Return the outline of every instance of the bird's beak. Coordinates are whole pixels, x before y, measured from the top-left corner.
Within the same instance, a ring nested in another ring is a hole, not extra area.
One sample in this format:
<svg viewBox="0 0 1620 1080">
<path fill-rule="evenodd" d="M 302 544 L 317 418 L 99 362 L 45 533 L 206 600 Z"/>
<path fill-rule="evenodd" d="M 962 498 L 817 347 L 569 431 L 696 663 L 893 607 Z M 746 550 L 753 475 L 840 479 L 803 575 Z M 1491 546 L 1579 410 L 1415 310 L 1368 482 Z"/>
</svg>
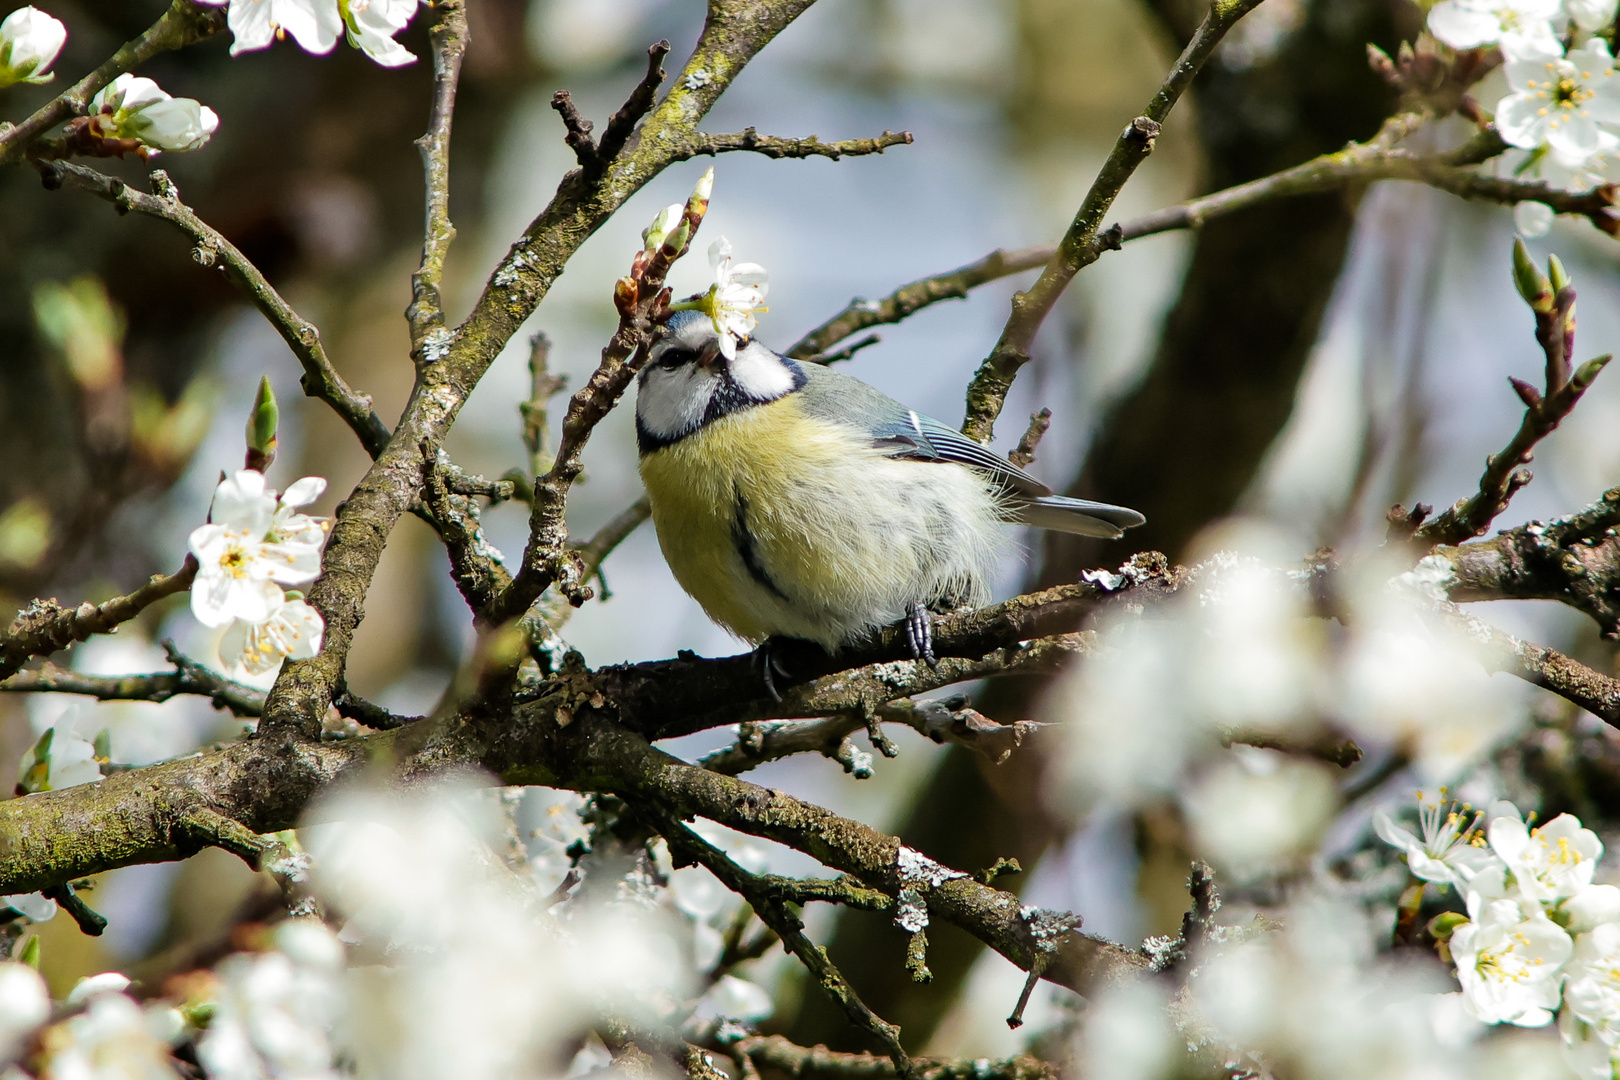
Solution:
<svg viewBox="0 0 1620 1080">
<path fill-rule="evenodd" d="M 725 361 L 718 340 L 706 343 L 698 354 L 698 364 L 706 372 L 712 372 L 717 365 L 723 365 Z"/>
</svg>

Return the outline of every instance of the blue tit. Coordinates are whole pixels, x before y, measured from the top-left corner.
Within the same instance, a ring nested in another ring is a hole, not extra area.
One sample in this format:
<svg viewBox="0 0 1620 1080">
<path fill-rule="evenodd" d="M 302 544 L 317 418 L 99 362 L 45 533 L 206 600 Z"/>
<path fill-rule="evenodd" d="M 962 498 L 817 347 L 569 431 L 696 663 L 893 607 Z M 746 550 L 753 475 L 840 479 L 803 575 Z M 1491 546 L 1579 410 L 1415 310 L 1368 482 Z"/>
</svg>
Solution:
<svg viewBox="0 0 1620 1080">
<path fill-rule="evenodd" d="M 741 341 L 728 360 L 710 318 L 695 310 L 671 316 L 638 378 L 636 415 L 641 471 L 662 551 L 677 580 L 715 622 L 756 646 L 776 638 L 808 639 L 830 652 L 869 639 L 874 631 L 904 620 L 913 655 L 933 663 L 928 612 L 986 603 L 989 579 L 1008 543 L 1002 524 L 1009 522 L 1110 539 L 1146 520 L 1133 509 L 1057 496 L 1030 474 L 939 422 L 919 414 L 851 376 L 780 356 L 753 339 Z"/>
</svg>

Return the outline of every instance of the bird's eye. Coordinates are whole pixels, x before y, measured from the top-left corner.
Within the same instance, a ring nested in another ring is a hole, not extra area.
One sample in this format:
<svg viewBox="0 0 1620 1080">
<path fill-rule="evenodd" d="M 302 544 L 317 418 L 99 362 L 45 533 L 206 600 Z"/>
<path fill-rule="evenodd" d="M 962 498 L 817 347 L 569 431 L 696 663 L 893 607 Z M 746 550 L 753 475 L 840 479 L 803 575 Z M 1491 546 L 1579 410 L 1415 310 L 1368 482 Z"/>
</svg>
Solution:
<svg viewBox="0 0 1620 1080">
<path fill-rule="evenodd" d="M 676 346 L 672 346 L 667 348 L 661 353 L 656 362 L 659 367 L 667 369 L 674 369 L 697 359 L 697 350 Z"/>
</svg>

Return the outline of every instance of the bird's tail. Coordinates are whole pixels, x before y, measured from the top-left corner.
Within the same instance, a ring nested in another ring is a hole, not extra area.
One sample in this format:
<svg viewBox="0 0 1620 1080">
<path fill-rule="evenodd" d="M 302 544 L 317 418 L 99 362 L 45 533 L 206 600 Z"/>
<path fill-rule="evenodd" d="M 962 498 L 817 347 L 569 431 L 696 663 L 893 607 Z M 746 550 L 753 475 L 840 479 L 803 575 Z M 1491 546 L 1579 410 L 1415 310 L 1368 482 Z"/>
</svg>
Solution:
<svg viewBox="0 0 1620 1080">
<path fill-rule="evenodd" d="M 1115 539 L 1120 537 L 1126 529 L 1142 525 L 1147 519 L 1137 511 L 1114 505 L 1053 495 L 1017 502 L 1010 508 L 1012 520 L 1039 528 L 1098 538 Z"/>
</svg>

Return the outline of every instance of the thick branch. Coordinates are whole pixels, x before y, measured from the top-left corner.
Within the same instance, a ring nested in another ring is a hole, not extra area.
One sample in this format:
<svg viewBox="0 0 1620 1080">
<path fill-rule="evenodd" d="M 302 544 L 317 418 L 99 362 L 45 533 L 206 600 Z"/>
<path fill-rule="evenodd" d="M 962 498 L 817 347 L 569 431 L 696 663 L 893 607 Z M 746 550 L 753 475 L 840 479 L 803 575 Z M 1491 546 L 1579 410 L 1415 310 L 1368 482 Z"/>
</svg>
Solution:
<svg viewBox="0 0 1620 1080">
<path fill-rule="evenodd" d="M 1531 642 L 1522 641 L 1480 619 L 1450 605 L 1442 604 L 1438 608 L 1462 626 L 1471 642 L 1478 646 L 1487 665 L 1549 690 L 1601 719 L 1612 727 L 1620 728 L 1620 680 L 1593 670 L 1557 651 Z"/>
<path fill-rule="evenodd" d="M 728 134 L 695 133 L 679 154 L 681 159 L 704 155 L 715 156 L 722 153 L 742 151 L 758 153 L 773 159 L 823 157 L 837 160 L 844 156 L 860 156 L 881 153 L 889 147 L 910 144 L 914 141 L 910 132 L 904 131 L 897 133 L 886 130 L 875 138 L 823 142 L 816 136 L 797 138 L 760 135 L 752 126 L 741 132 Z"/>
<path fill-rule="evenodd" d="M 181 48 L 223 31 L 226 27 L 225 8 L 200 6 L 188 0 L 172 0 L 170 7 L 150 28 L 123 46 L 107 61 L 17 125 L 0 124 L 0 166 L 19 161 L 31 142 L 57 124 L 84 113 L 94 95 L 123 73 L 130 71 L 163 52 Z"/>
<path fill-rule="evenodd" d="M 434 20 L 430 33 L 434 62 L 434 94 L 428 130 L 416 143 L 422 158 L 426 188 L 424 236 L 421 265 L 412 278 L 412 302 L 406 311 L 411 330 L 413 353 L 420 354 L 430 331 L 444 325 L 440 288 L 446 255 L 456 233 L 449 217 L 449 197 L 450 137 L 461 65 L 466 46 L 468 30 L 464 0 L 441 0 L 433 6 Z"/>
<path fill-rule="evenodd" d="M 138 615 L 147 607 L 161 599 L 189 589 L 198 569 L 195 557 L 188 555 L 182 567 L 172 575 L 154 575 L 147 584 L 129 594 L 95 605 L 86 602 L 73 609 L 64 609 L 54 600 L 35 600 L 18 614 L 0 637 L 0 679 L 11 677 L 30 657 L 45 656 L 96 634 L 107 633 Z"/>
<path fill-rule="evenodd" d="M 317 328 L 294 311 L 246 256 L 182 202 L 178 191 L 162 169 L 152 172 L 153 195 L 136 191 L 120 180 L 72 162 L 41 162 L 39 168 L 47 186 L 65 186 L 92 193 L 112 203 L 121 214 L 132 210 L 170 223 L 188 235 L 196 245 L 193 257 L 204 266 L 218 266 L 235 285 L 242 289 L 280 334 L 303 366 L 302 384 L 306 394 L 326 402 L 352 429 L 368 452 L 375 458 L 387 441 L 390 433 L 371 407 L 371 399 L 352 390 L 335 370 L 325 352 Z"/>
<path fill-rule="evenodd" d="M 1015 295 L 1011 313 L 998 343 L 979 369 L 968 389 L 964 433 L 982 443 L 988 443 L 1006 395 L 1019 369 L 1029 360 L 1032 344 L 1039 327 L 1073 277 L 1099 256 L 1094 243 L 1104 218 L 1121 189 L 1152 150 L 1163 122 L 1229 28 L 1261 0 L 1216 0 L 1143 114 L 1133 119 L 1121 133 L 1049 264 L 1028 291 Z"/>
</svg>

